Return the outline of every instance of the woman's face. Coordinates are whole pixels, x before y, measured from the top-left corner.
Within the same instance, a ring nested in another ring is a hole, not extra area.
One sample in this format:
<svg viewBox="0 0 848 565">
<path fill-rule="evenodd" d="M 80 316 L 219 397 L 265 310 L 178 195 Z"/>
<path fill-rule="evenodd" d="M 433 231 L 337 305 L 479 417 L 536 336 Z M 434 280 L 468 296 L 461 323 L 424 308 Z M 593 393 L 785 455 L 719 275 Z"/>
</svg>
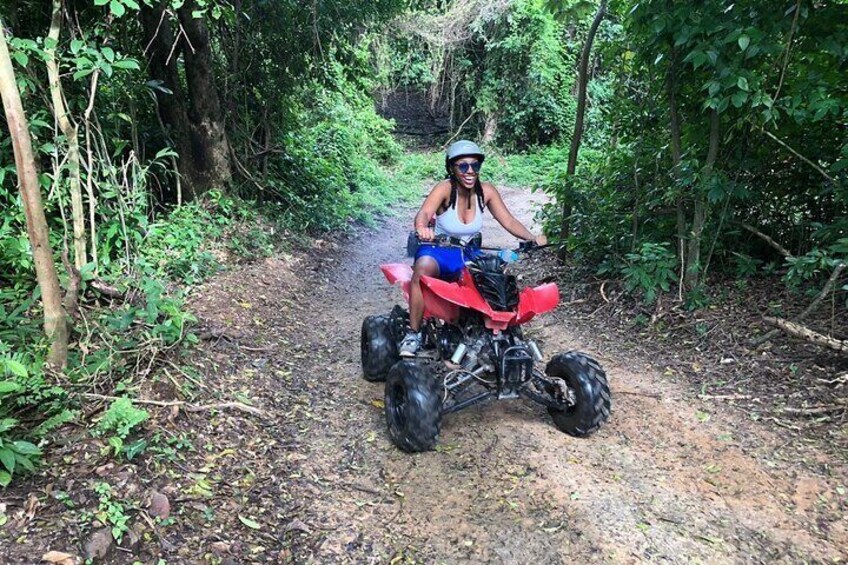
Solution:
<svg viewBox="0 0 848 565">
<path fill-rule="evenodd" d="M 474 157 L 461 157 L 453 163 L 454 176 L 457 178 L 462 186 L 467 189 L 472 189 L 476 182 L 480 168 L 480 160 Z"/>
</svg>

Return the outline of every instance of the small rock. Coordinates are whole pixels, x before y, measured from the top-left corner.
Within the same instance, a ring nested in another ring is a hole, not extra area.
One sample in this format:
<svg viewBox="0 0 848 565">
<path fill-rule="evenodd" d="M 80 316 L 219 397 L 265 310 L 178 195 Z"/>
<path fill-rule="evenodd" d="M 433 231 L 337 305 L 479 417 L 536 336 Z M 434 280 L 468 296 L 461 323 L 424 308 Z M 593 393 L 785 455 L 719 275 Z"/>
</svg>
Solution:
<svg viewBox="0 0 848 565">
<path fill-rule="evenodd" d="M 138 522 L 132 526 L 128 532 L 124 535 L 120 544 L 122 548 L 135 552 L 140 548 L 144 533 L 146 529 L 142 523 Z"/>
<path fill-rule="evenodd" d="M 153 517 L 165 519 L 170 515 L 170 503 L 168 497 L 157 491 L 152 491 L 150 497 L 149 514 Z"/>
<path fill-rule="evenodd" d="M 217 541 L 210 544 L 210 548 L 213 553 L 220 556 L 220 555 L 228 553 L 230 549 L 230 543 L 222 541 Z"/>
<path fill-rule="evenodd" d="M 295 531 L 300 531 L 304 532 L 308 534 L 311 533 L 311 530 L 305 523 L 298 519 L 292 519 L 284 528 L 284 532 Z"/>
<path fill-rule="evenodd" d="M 720 362 L 720 364 L 725 365 L 727 365 L 735 363 L 735 359 L 731 358 L 732 357 L 728 357 L 726 358 L 722 358 Z"/>
<path fill-rule="evenodd" d="M 104 559 L 112 549 L 114 545 L 114 540 L 109 527 L 103 527 L 93 531 L 84 545 L 84 555 L 86 559 Z"/>
<path fill-rule="evenodd" d="M 58 565 L 75 565 L 78 561 L 77 557 L 70 554 L 57 551 L 50 551 L 42 556 L 42 561 L 46 561 Z"/>
</svg>

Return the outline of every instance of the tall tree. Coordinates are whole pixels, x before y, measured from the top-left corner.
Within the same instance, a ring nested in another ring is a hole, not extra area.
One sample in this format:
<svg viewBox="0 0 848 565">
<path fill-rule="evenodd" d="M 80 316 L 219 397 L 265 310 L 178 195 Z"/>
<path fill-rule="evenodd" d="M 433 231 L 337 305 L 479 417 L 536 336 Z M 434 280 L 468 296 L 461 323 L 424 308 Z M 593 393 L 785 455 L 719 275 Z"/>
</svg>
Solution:
<svg viewBox="0 0 848 565">
<path fill-rule="evenodd" d="M 59 65 L 56 55 L 56 46 L 58 45 L 62 22 L 62 0 L 53 0 L 51 22 L 45 49 L 45 58 L 48 74 L 49 86 L 55 119 L 66 139 L 67 145 L 68 179 L 72 213 L 74 264 L 77 269 L 81 269 L 86 262 L 85 214 L 83 204 L 80 176 L 80 153 L 78 137 L 78 127 L 71 117 L 70 112 L 65 103 L 65 97 L 61 83 Z"/>
<path fill-rule="evenodd" d="M 598 8 L 591 25 L 581 54 L 578 76 L 577 93 L 577 108 L 575 122 L 575 126 L 570 148 L 566 174 L 566 182 L 574 178 L 578 154 L 583 134 L 586 103 L 586 93 L 589 73 L 588 68 L 592 45 L 599 26 L 605 15 L 607 6 L 607 0 L 602 0 Z M 570 219 L 572 212 L 572 202 L 567 196 L 563 202 L 560 230 L 560 240 L 565 242 L 570 233 Z M 561 257 L 564 257 L 565 249 L 564 246 L 561 250 Z"/>
<path fill-rule="evenodd" d="M 29 239 L 32 249 L 38 283 L 41 289 L 44 314 L 44 328 L 50 344 L 47 363 L 54 368 L 62 368 L 67 364 L 68 342 L 68 326 L 52 250 L 50 245 L 48 228 L 44 212 L 31 142 L 29 128 L 24 112 L 7 45 L 2 20 L 0 20 L 0 91 L 14 151 L 18 181 L 24 208 Z"/>
<path fill-rule="evenodd" d="M 178 17 L 174 17 L 170 9 L 170 3 L 163 0 L 153 6 L 141 5 L 140 16 L 149 64 L 149 73 L 154 82 L 154 88 L 159 114 L 176 151 L 180 157 L 180 172 L 185 182 L 187 199 L 191 199 L 213 188 L 220 188 L 229 182 L 231 175 L 229 145 L 214 75 L 212 48 L 205 18 L 195 13 L 197 6 L 193 1 L 186 2 L 178 11 Z M 187 91 L 183 88 L 178 63 L 182 59 Z"/>
</svg>

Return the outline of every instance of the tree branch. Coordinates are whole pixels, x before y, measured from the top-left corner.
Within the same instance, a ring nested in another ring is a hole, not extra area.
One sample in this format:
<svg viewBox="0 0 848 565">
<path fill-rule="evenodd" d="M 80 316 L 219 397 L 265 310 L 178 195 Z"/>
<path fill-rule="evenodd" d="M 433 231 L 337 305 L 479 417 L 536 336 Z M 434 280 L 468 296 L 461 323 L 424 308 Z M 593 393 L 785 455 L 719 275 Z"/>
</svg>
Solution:
<svg viewBox="0 0 848 565">
<path fill-rule="evenodd" d="M 799 324 L 781 318 L 765 317 L 762 319 L 767 323 L 779 328 L 790 335 L 804 339 L 816 345 L 828 348 L 841 353 L 848 353 L 848 340 L 840 340 L 821 334 Z"/>
</svg>

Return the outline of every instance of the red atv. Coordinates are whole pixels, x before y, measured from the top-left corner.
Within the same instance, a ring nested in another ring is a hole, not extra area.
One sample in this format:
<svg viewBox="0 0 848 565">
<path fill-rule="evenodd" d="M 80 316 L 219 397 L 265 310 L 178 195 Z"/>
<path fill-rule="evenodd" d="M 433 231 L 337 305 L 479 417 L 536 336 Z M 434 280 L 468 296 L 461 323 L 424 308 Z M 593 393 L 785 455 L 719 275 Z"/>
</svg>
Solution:
<svg viewBox="0 0 848 565">
<path fill-rule="evenodd" d="M 559 291 L 554 283 L 518 290 L 514 276 L 508 273 L 504 253 L 514 258 L 520 253 L 538 249 L 530 241 L 513 251 L 503 249 L 499 255 L 481 253 L 466 263 L 466 268 L 458 282 L 447 282 L 436 278 L 421 277 L 425 306 L 421 348 L 415 359 L 401 360 L 397 347 L 408 329 L 408 311 L 398 305 L 387 315 L 369 316 L 363 321 L 361 335 L 361 360 L 365 379 L 374 382 L 385 381 L 385 414 L 391 439 L 402 450 L 412 453 L 435 448 L 442 416 L 491 399 L 512 399 L 524 396 L 546 406 L 557 428 L 570 435 L 580 437 L 592 434 L 610 417 L 611 396 L 605 373 L 597 361 L 583 353 L 572 351 L 554 356 L 542 371 L 536 366 L 544 360 L 537 344 L 523 336 L 521 326 L 539 314 L 552 310 L 559 303 Z M 412 268 L 403 263 L 380 265 L 389 283 L 400 285 L 408 302 Z M 445 239 L 429 244 L 459 246 L 459 242 Z"/>
</svg>

